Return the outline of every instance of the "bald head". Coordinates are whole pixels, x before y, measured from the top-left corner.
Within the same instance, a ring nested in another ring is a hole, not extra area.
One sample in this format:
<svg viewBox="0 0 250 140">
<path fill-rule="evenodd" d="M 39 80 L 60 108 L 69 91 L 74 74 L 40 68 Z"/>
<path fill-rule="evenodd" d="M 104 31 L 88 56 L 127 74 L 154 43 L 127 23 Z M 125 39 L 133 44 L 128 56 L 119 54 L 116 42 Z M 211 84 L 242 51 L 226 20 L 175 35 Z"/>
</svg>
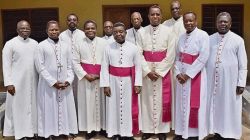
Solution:
<svg viewBox="0 0 250 140">
<path fill-rule="evenodd" d="M 16 29 L 19 36 L 25 39 L 26 39 L 30 36 L 31 30 L 30 25 L 26 20 L 22 20 L 18 22 L 17 25 L 17 29 Z"/>
<path fill-rule="evenodd" d="M 133 26 L 135 29 L 139 29 L 141 26 L 141 24 L 143 20 L 140 13 L 138 12 L 133 12 L 131 15 L 131 22 Z"/>
<path fill-rule="evenodd" d="M 180 18 L 181 16 L 181 12 L 180 14 L 181 9 L 181 5 L 179 1 L 177 0 L 173 0 L 170 5 L 171 13 L 172 17 L 176 20 Z"/>
<path fill-rule="evenodd" d="M 113 23 L 110 21 L 105 21 L 104 24 L 104 31 L 105 35 L 110 36 L 113 34 Z"/>
</svg>

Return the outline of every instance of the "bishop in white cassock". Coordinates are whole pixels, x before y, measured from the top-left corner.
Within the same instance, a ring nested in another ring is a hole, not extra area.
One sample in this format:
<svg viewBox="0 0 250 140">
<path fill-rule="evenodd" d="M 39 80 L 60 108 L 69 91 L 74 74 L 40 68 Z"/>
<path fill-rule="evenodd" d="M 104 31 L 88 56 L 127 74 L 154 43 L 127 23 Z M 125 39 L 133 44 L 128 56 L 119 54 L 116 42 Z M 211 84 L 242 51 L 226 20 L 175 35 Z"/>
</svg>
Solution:
<svg viewBox="0 0 250 140">
<path fill-rule="evenodd" d="M 141 25 L 142 21 L 143 21 L 140 13 L 139 12 L 135 12 L 131 14 L 131 23 L 133 26 L 133 27 L 127 30 L 126 41 L 128 41 L 136 45 L 138 45 L 139 37 L 138 39 L 139 33 L 140 31 L 144 31 L 144 29 Z"/>
<path fill-rule="evenodd" d="M 34 53 L 38 43 L 34 40 L 29 37 L 31 31 L 29 23 L 23 20 L 18 22 L 17 27 L 18 36 L 17 36 L 6 42 L 2 52 L 3 64 L 3 68 L 4 84 L 7 88 L 7 92 L 5 114 L 4 127 L 3 132 L 3 136 L 15 136 L 15 139 L 20 139 L 26 137 L 33 137 L 37 132 L 37 122 L 36 95 L 38 76 L 34 65 L 35 57 Z"/>
<path fill-rule="evenodd" d="M 244 41 L 240 36 L 230 31 L 231 24 L 231 16 L 225 12 L 221 12 L 217 17 L 217 26 L 218 32 L 210 36 L 210 56 L 207 64 L 209 104 L 208 108 L 210 112 L 210 133 L 212 134 L 216 133 L 215 137 L 218 137 L 218 133 L 220 135 L 219 138 L 224 137 L 222 138 L 240 139 L 242 134 L 242 94 L 246 85 L 247 69 L 247 57 L 245 48 Z"/>
<path fill-rule="evenodd" d="M 181 5 L 179 1 L 177 0 L 173 0 L 170 5 L 170 7 L 172 18 L 165 21 L 162 24 L 172 29 L 172 35 L 174 35 L 175 44 L 175 48 L 177 48 L 178 41 L 180 37 L 180 35 L 184 34 L 186 31 L 185 27 L 184 29 L 183 18 L 181 14 Z M 171 125 L 173 131 L 175 128 L 175 95 L 176 97 L 175 91 L 176 79 L 174 75 L 172 75 L 172 94 L 173 92 L 172 99 L 172 121 L 171 119 L 172 123 Z M 175 68 L 171 69 L 174 70 L 174 69 Z"/>
<path fill-rule="evenodd" d="M 104 99 L 105 97 L 103 92 L 100 88 L 99 84 L 100 84 L 99 78 L 102 58 L 105 49 L 108 45 L 108 42 L 105 40 L 96 36 L 96 23 L 90 20 L 84 23 L 84 29 L 86 36 L 86 38 L 79 40 L 74 49 L 73 58 L 73 62 L 74 70 L 78 78 L 78 100 L 79 98 L 78 105 L 78 126 L 80 131 L 87 131 L 87 133 L 91 133 L 93 131 L 100 131 L 101 129 L 105 129 L 105 104 Z M 88 137 L 89 140 L 92 136 Z"/>
<path fill-rule="evenodd" d="M 58 40 L 59 32 L 60 32 L 58 22 L 54 21 L 49 21 L 47 25 L 47 33 L 49 37 L 45 40 L 39 43 L 37 50 L 35 63 L 39 74 L 39 78 L 37 98 L 38 106 L 38 136 L 47 138 L 53 135 L 54 136 L 64 135 L 77 134 L 78 133 L 76 112 L 73 94 L 71 85 L 74 78 L 72 67 L 71 49 L 68 45 L 63 43 L 62 41 Z"/>
<path fill-rule="evenodd" d="M 104 87 L 104 91 L 106 96 L 106 120 L 107 124 L 106 129 L 109 138 L 113 136 L 113 139 L 118 139 L 121 137 L 129 137 L 130 140 L 133 135 L 139 133 L 138 119 L 139 115 L 138 96 L 140 92 L 140 86 L 142 86 L 142 72 L 141 68 L 140 57 L 138 49 L 135 45 L 129 42 L 125 41 L 125 37 L 126 33 L 125 29 L 125 25 L 121 23 L 116 23 L 114 26 L 114 36 L 116 41 L 105 48 L 103 59 L 101 67 L 100 82 L 100 86 Z"/>
<path fill-rule="evenodd" d="M 160 140 L 166 139 L 165 133 L 170 132 L 171 114 L 171 74 L 170 70 L 173 65 L 175 57 L 175 50 L 174 41 L 171 35 L 171 30 L 167 27 L 161 24 L 161 9 L 157 6 L 152 6 L 149 11 L 149 15 L 150 25 L 143 27 L 145 31 L 140 34 L 140 45 L 142 55 L 143 83 L 142 92 L 140 100 L 141 114 L 140 129 L 144 134 L 141 139 L 148 139 L 151 135 L 155 134 L 159 134 L 158 136 Z"/>
<path fill-rule="evenodd" d="M 197 139 L 201 140 L 208 135 L 208 124 L 207 101 L 207 77 L 205 65 L 207 61 L 209 54 L 209 37 L 207 33 L 197 28 L 196 16 L 193 12 L 189 12 L 184 15 L 184 24 L 187 31 L 185 34 L 181 35 L 176 52 L 175 71 L 175 75 L 177 80 L 176 85 L 176 99 L 175 134 L 185 139 Z"/>
</svg>

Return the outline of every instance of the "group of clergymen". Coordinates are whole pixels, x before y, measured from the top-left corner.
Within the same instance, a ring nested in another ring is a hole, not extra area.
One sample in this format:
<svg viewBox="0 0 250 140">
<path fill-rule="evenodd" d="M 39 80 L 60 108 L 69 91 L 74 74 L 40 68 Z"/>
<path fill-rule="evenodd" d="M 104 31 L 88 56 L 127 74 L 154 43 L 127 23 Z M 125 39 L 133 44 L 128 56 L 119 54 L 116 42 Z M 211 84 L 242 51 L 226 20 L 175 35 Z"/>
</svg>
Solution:
<svg viewBox="0 0 250 140">
<path fill-rule="evenodd" d="M 62 136 L 72 140 L 79 131 L 84 131 L 87 140 L 93 138 L 98 134 L 116 140 L 127 140 L 140 133 L 143 140 L 156 136 L 161 140 L 165 140 L 170 129 L 175 130 L 174 140 L 197 140 L 203 139 L 210 134 L 214 134 L 208 138 L 213 140 L 234 139 L 240 139 L 242 131 L 241 126 L 242 96 L 246 83 L 247 71 L 247 58 L 243 39 L 230 30 L 232 22 L 230 14 L 226 12 L 219 13 L 216 22 L 218 32 L 210 36 L 204 31 L 197 28 L 197 16 L 193 11 L 180 15 L 181 7 L 180 1 L 171 1 L 170 7 L 172 18 L 161 24 L 162 14 L 160 7 L 156 5 L 150 6 L 148 16 L 151 25 L 141 28 L 142 18 L 139 12 L 135 12 L 130 16 L 133 27 L 127 30 L 124 24 L 120 22 L 114 24 L 110 21 L 104 22 L 105 37 L 101 38 L 96 36 L 97 26 L 94 20 L 87 20 L 83 26 L 83 31 L 77 29 L 78 18 L 74 13 L 67 16 L 68 29 L 60 33 L 59 23 L 55 21 L 48 21 L 46 30 L 48 38 L 39 43 L 29 37 L 31 30 L 29 23 L 23 20 L 17 23 L 17 30 L 18 36 L 8 41 L 3 48 L 3 65 L 4 83 L 7 89 L 6 109 L 3 136 L 15 136 L 15 139 L 52 139 Z"/>
</svg>

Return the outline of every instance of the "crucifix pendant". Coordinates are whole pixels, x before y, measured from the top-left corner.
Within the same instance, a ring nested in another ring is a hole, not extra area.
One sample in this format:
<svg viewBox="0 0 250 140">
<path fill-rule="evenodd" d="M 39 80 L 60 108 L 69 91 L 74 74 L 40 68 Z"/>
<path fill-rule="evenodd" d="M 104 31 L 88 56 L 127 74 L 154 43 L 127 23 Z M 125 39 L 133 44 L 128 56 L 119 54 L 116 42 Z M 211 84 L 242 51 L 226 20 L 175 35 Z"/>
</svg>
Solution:
<svg viewBox="0 0 250 140">
<path fill-rule="evenodd" d="M 63 66 L 63 64 L 62 66 L 60 62 L 57 67 L 58 67 L 59 71 L 60 73 L 61 71 L 61 70 Z"/>
</svg>

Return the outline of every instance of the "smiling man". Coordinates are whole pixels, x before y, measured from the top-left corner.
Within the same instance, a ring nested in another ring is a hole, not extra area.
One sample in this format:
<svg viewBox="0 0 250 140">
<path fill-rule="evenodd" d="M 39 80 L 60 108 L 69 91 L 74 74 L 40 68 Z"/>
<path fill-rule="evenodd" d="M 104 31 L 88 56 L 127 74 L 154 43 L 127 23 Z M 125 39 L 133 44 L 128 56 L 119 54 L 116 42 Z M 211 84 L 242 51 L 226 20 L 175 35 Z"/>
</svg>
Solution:
<svg viewBox="0 0 250 140">
<path fill-rule="evenodd" d="M 106 96 L 106 106 L 107 110 L 106 114 L 107 128 L 108 137 L 112 137 L 113 140 L 120 140 L 121 138 L 127 140 L 133 140 L 133 134 L 139 134 L 139 121 L 138 117 L 139 117 L 138 95 L 140 92 L 142 84 L 142 72 L 141 68 L 140 57 L 138 49 L 135 45 L 125 40 L 126 32 L 124 23 L 119 22 L 114 24 L 113 32 L 114 38 L 117 41 L 110 44 L 110 46 L 106 47 L 104 52 L 103 59 L 101 67 L 100 84 L 101 87 L 104 87 L 104 93 Z"/>
<path fill-rule="evenodd" d="M 105 97 L 102 90 L 100 89 L 99 82 L 99 78 L 102 58 L 104 50 L 108 45 L 106 40 L 96 36 L 97 28 L 95 21 L 89 20 L 84 23 L 84 30 L 86 37 L 78 42 L 75 47 L 73 51 L 73 65 L 75 73 L 78 79 L 78 95 L 77 93 L 78 101 L 78 121 L 79 131 L 87 131 L 86 139 L 90 139 L 96 135 L 96 132 L 100 131 L 101 129 L 105 130 L 105 104 L 104 99 Z"/>
<path fill-rule="evenodd" d="M 245 48 L 244 41 L 240 36 L 234 33 L 230 30 L 232 23 L 232 19 L 229 13 L 223 12 L 218 14 L 216 22 L 218 32 L 210 36 L 210 56 L 207 65 L 209 102 L 210 120 L 210 133 L 214 134 L 215 132 L 214 140 L 233 139 L 240 139 L 242 134 L 242 128 L 241 124 L 242 120 L 242 94 L 246 85 L 247 69 L 247 57 Z"/>
<path fill-rule="evenodd" d="M 181 14 L 181 3 L 177 0 L 173 0 L 170 5 L 170 7 L 172 18 L 167 20 L 164 23 L 163 21 L 163 25 L 165 25 L 171 28 L 172 28 L 174 34 L 175 34 L 177 42 L 178 42 L 178 40 L 181 34 L 185 33 L 186 30 L 185 30 L 183 22 L 183 18 Z"/>
<path fill-rule="evenodd" d="M 176 51 L 175 71 L 176 81 L 176 109 L 175 134 L 177 135 L 173 140 L 181 140 L 185 139 L 194 140 L 200 140 L 207 136 L 208 132 L 208 126 L 207 122 L 208 118 L 207 107 L 207 79 L 205 65 L 207 61 L 209 54 L 209 37 L 207 33 L 197 28 L 197 18 L 195 13 L 191 12 L 188 12 L 183 15 L 183 20 L 186 33 L 181 35 L 178 44 Z"/>
<path fill-rule="evenodd" d="M 143 84 L 141 98 L 141 122 L 143 122 L 141 125 L 141 131 L 144 133 L 142 137 L 143 140 L 147 139 L 151 137 L 151 135 L 157 134 L 160 140 L 166 140 L 166 133 L 170 132 L 171 114 L 171 69 L 173 65 L 175 57 L 175 44 L 171 33 L 171 29 L 161 24 L 162 15 L 160 7 L 156 5 L 152 5 L 149 9 L 148 17 L 151 24 L 144 28 L 144 32 L 140 32 L 139 37 L 139 46 L 142 54 Z"/>
<path fill-rule="evenodd" d="M 4 84 L 7 88 L 7 93 L 5 113 L 4 127 L 3 136 L 15 136 L 15 139 L 21 139 L 27 137 L 33 137 L 37 132 L 37 119 L 36 99 L 37 81 L 38 81 L 34 63 L 35 59 L 35 50 L 38 43 L 34 40 L 29 37 L 31 32 L 31 28 L 29 22 L 22 20 L 17 23 L 17 34 L 19 35 L 8 41 L 7 41 L 3 49 L 2 55 L 3 61 L 3 68 Z"/>
</svg>

